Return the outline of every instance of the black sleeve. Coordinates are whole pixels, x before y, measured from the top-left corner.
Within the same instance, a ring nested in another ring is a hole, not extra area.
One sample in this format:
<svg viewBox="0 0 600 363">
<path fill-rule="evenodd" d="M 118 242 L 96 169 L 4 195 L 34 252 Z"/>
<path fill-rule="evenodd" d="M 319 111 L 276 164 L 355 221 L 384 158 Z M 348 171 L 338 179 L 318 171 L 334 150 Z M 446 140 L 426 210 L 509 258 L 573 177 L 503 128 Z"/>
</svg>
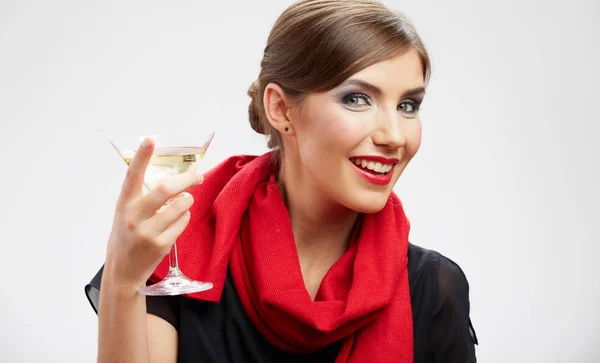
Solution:
<svg viewBox="0 0 600 363">
<path fill-rule="evenodd" d="M 469 286 L 465 275 L 458 265 L 444 256 L 439 255 L 439 267 L 437 276 L 433 276 L 433 283 L 437 279 L 438 294 L 432 294 L 432 315 L 429 344 L 429 356 L 433 358 L 433 362 L 448 363 L 476 363 L 475 346 L 478 342 L 469 315 L 470 308 L 469 297 Z"/>
<path fill-rule="evenodd" d="M 146 299 L 147 313 L 158 316 L 173 325 L 178 332 L 179 330 L 179 296 L 147 296 Z M 103 265 L 94 277 L 85 287 L 85 293 L 92 307 L 97 314 L 98 311 L 99 298 L 102 275 L 104 266 Z"/>
</svg>

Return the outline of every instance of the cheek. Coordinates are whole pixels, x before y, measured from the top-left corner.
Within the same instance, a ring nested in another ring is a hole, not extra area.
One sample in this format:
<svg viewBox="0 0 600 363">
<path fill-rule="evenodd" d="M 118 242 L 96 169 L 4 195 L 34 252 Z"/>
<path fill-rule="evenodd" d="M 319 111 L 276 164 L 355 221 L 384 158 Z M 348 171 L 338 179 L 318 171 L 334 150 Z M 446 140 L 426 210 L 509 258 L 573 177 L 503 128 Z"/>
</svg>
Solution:
<svg viewBox="0 0 600 363">
<path fill-rule="evenodd" d="M 301 131 L 301 135 L 299 135 L 299 146 L 302 150 L 308 147 L 314 151 L 319 150 L 320 157 L 323 158 L 325 151 L 334 154 L 345 153 L 348 149 L 352 148 L 357 139 L 358 131 L 356 125 L 348 119 L 348 115 L 344 114 L 343 110 L 339 110 L 333 105 L 322 105 L 322 107 L 317 108 L 312 112 L 305 114 Z M 305 153 L 310 151 L 304 150 Z"/>
<path fill-rule="evenodd" d="M 422 129 L 421 122 L 417 121 L 416 123 L 406 130 L 406 152 L 410 155 L 411 159 L 416 153 L 420 147 L 421 143 L 422 135 Z"/>
</svg>

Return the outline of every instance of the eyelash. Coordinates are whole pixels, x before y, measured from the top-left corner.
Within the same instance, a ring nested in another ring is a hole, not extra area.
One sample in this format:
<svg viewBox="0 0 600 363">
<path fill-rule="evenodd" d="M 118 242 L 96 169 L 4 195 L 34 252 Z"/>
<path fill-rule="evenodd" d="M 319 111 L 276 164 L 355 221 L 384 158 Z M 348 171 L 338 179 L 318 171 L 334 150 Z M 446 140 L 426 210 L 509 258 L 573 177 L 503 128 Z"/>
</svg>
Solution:
<svg viewBox="0 0 600 363">
<path fill-rule="evenodd" d="M 347 101 L 350 99 L 355 98 L 359 98 L 369 102 L 370 100 L 368 96 L 362 93 L 350 93 L 342 98 L 342 102 L 343 104 L 348 106 Z M 408 114 L 413 115 L 419 112 L 421 108 L 420 106 L 421 104 L 422 103 L 413 99 L 409 99 L 405 101 L 400 103 L 401 104 L 411 104 L 414 110 L 410 112 L 405 112 Z M 355 108 L 357 107 L 352 107 Z"/>
</svg>

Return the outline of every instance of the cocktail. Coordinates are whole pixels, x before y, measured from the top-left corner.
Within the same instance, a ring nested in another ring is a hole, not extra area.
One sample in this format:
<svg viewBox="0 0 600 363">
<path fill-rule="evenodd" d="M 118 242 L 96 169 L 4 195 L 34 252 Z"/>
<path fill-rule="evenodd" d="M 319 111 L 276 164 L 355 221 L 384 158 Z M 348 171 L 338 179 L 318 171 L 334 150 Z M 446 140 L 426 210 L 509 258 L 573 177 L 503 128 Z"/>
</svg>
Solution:
<svg viewBox="0 0 600 363">
<path fill-rule="evenodd" d="M 155 148 L 144 176 L 144 191 L 148 192 L 157 186 L 163 178 L 189 172 L 196 172 L 199 164 L 212 140 L 215 133 L 207 133 L 203 134 L 182 137 L 155 135 L 150 137 L 154 140 Z M 186 294 L 208 290 L 214 287 L 212 283 L 191 280 L 184 275 L 179 268 L 178 264 L 176 243 L 174 243 L 169 254 L 170 265 L 169 272 L 163 280 L 155 284 L 141 288 L 140 293 L 147 295 L 161 296 Z M 128 166 L 145 136 L 121 140 L 110 140 L 111 144 Z"/>
</svg>

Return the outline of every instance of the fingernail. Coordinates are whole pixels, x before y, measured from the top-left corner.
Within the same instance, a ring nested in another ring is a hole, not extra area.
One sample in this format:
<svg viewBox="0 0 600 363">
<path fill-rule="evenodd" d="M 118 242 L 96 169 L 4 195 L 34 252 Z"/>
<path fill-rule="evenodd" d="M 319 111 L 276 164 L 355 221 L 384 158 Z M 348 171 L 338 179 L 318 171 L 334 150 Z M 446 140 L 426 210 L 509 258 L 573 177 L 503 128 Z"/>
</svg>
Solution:
<svg viewBox="0 0 600 363">
<path fill-rule="evenodd" d="M 150 145 L 150 140 L 147 138 L 146 137 L 141 145 L 142 149 L 146 150 L 149 149 Z"/>
<path fill-rule="evenodd" d="M 192 196 L 190 193 L 186 192 L 183 193 L 183 194 L 185 198 L 191 198 Z"/>
</svg>

